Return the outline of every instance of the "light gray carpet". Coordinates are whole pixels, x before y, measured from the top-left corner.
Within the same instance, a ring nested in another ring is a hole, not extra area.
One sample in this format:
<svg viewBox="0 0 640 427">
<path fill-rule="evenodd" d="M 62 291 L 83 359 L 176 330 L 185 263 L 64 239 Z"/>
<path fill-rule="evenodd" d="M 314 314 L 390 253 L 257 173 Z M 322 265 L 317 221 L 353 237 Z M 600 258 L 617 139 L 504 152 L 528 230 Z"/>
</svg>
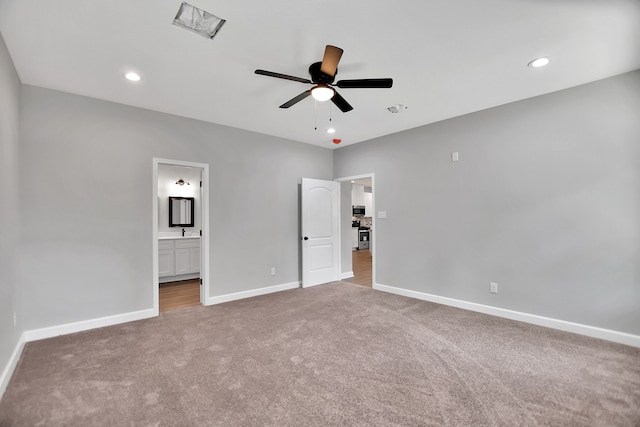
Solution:
<svg viewBox="0 0 640 427">
<path fill-rule="evenodd" d="M 205 425 L 242 426 L 411 425 L 428 426 L 635 426 L 640 422 L 640 349 L 402 297 L 341 281 L 308 289 L 299 289 L 208 307 L 195 307 L 167 312 L 156 318 L 28 343 L 0 405 L 0 426 L 190 426 Z"/>
</svg>

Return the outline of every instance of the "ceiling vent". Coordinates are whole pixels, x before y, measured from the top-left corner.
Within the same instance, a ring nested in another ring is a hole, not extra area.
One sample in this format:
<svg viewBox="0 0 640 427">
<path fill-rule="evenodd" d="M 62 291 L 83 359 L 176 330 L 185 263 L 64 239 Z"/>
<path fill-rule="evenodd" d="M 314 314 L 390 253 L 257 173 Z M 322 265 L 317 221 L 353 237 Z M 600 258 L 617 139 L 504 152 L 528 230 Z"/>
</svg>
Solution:
<svg viewBox="0 0 640 427">
<path fill-rule="evenodd" d="M 392 113 L 399 113 L 407 109 L 407 107 L 401 104 L 397 104 L 387 108 L 387 110 L 391 112 Z"/>
<path fill-rule="evenodd" d="M 178 26 L 210 39 L 213 39 L 217 33 L 225 23 L 225 20 L 203 10 L 197 8 L 183 1 L 173 22 L 174 25 Z"/>
</svg>

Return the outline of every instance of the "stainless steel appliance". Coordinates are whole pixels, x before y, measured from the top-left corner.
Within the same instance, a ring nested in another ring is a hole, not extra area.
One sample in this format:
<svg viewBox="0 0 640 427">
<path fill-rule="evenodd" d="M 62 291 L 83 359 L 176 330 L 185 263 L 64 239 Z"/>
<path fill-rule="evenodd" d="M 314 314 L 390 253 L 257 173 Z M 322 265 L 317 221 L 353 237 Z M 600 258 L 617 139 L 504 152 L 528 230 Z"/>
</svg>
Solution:
<svg viewBox="0 0 640 427">
<path fill-rule="evenodd" d="M 370 237 L 371 233 L 369 228 L 364 229 L 360 228 L 358 231 L 358 250 L 370 249 Z"/>
<path fill-rule="evenodd" d="M 352 207 L 352 215 L 357 217 L 358 216 L 364 216 L 365 214 L 365 206 L 355 205 L 353 206 Z"/>
</svg>

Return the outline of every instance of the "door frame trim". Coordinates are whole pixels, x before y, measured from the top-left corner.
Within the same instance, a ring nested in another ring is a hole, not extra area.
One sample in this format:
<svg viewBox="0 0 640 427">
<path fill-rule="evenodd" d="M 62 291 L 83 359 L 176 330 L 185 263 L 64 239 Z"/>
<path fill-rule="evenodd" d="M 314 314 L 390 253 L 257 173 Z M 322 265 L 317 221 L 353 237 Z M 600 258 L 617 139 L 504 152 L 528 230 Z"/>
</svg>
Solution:
<svg viewBox="0 0 640 427">
<path fill-rule="evenodd" d="M 158 169 L 159 164 L 188 167 L 200 168 L 202 172 L 201 177 L 202 181 L 201 222 L 202 235 L 201 236 L 201 261 L 200 278 L 202 281 L 200 296 L 200 303 L 206 306 L 210 296 L 209 269 L 209 164 L 183 161 L 179 160 L 153 158 L 152 212 L 152 274 L 153 316 L 159 316 L 159 285 L 158 262 Z"/>
<path fill-rule="evenodd" d="M 377 232 L 376 205 L 375 182 L 375 173 L 371 172 L 371 173 L 335 178 L 334 181 L 340 182 L 344 182 L 366 178 L 371 178 L 372 200 L 372 207 L 373 213 L 371 217 L 372 219 L 372 228 L 374 231 L 370 237 L 370 242 L 372 246 L 371 254 L 372 256 L 372 288 L 375 288 L 376 284 L 376 263 L 377 245 L 376 240 Z M 343 248 L 342 233 L 340 232 L 341 239 L 340 244 L 340 251 Z M 342 227 L 342 221 L 339 221 L 339 227 Z M 342 264 L 342 255 L 340 255 L 340 264 Z M 340 265 L 340 274 L 342 274 L 342 265 Z"/>
</svg>

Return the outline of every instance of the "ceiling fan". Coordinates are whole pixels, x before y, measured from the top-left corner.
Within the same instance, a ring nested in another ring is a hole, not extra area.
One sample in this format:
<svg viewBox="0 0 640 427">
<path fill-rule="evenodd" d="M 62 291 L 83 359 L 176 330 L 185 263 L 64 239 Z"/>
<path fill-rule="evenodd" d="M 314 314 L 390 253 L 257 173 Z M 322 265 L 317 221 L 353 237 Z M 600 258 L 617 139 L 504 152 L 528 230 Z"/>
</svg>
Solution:
<svg viewBox="0 0 640 427">
<path fill-rule="evenodd" d="M 337 67 L 343 53 L 343 49 L 327 44 L 322 62 L 313 63 L 309 68 L 309 73 L 312 79 L 307 79 L 259 69 L 255 70 L 256 75 L 257 74 L 315 85 L 314 87 L 302 93 L 281 105 L 280 108 L 288 108 L 311 95 L 318 101 L 326 101 L 330 99 L 342 112 L 348 112 L 354 108 L 336 91 L 334 86 L 342 89 L 359 88 L 391 88 L 393 83 L 392 78 L 361 79 L 341 80 L 333 84 L 337 71 Z"/>
</svg>

